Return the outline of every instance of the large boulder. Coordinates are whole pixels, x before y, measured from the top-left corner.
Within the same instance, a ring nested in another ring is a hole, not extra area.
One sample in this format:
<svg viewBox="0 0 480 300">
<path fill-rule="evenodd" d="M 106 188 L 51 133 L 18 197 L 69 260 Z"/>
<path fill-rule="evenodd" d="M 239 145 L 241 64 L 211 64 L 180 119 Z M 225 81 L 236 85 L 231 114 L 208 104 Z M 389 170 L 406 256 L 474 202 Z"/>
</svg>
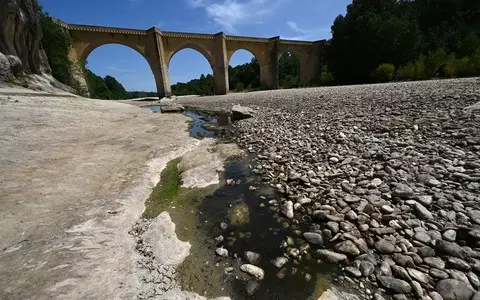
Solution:
<svg viewBox="0 0 480 300">
<path fill-rule="evenodd" d="M 167 104 L 160 105 L 161 113 L 181 113 L 184 111 L 184 107 L 180 104 L 176 103 L 171 103 Z"/>
<path fill-rule="evenodd" d="M 10 63 L 7 57 L 1 53 L 0 54 L 0 77 L 7 77 L 13 75 L 13 73 L 10 66 Z"/>
<path fill-rule="evenodd" d="M 0 51 L 9 61 L 12 74 L 23 72 L 40 74 L 44 70 L 49 70 L 48 62 L 41 54 L 42 48 L 41 44 L 42 36 L 42 30 L 40 20 L 40 7 L 36 0 L 0 0 L 0 24 L 3 24 L 0 28 Z M 10 75 L 5 70 L 5 65 L 2 56 L 0 63 L 0 76 Z"/>
<path fill-rule="evenodd" d="M 254 111 L 252 108 L 246 107 L 239 105 L 234 105 L 232 108 L 232 122 L 233 122 L 245 119 L 252 118 L 254 115 Z"/>
</svg>

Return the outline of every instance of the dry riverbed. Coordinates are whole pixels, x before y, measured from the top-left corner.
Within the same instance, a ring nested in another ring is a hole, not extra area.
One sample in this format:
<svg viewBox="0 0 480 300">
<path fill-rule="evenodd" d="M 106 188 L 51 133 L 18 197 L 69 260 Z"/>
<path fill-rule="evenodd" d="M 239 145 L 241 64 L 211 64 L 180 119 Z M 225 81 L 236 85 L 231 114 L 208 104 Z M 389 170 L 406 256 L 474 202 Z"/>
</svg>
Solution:
<svg viewBox="0 0 480 300">
<path fill-rule="evenodd" d="M 136 299 L 145 284 L 140 279 L 139 261 L 143 259 L 135 249 L 137 241 L 128 233 L 144 212 L 144 204 L 167 162 L 195 148 L 199 141 L 189 136 L 187 129 L 188 118 L 180 114 L 155 114 L 148 110 L 117 102 L 92 100 L 75 97 L 17 94 L 11 89 L 8 94 L 0 94 L 0 299 Z M 150 235 L 153 244 L 159 237 L 168 240 L 173 250 L 186 245 L 177 239 L 169 216 L 164 214 L 155 224 L 165 230 L 160 236 Z M 165 276 L 169 291 L 168 299 L 175 297 L 197 299 L 198 295 L 191 293 L 181 293 L 177 285 Z M 183 258 L 170 258 L 170 264 L 177 264 Z M 165 275 L 170 270 L 166 266 Z"/>
</svg>

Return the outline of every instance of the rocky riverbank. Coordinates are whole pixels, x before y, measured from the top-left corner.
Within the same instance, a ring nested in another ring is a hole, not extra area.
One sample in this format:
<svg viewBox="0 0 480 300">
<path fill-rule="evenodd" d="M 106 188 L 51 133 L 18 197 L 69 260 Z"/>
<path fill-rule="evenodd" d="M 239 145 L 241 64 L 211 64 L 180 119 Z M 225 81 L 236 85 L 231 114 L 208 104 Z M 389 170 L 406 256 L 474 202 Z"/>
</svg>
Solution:
<svg viewBox="0 0 480 300">
<path fill-rule="evenodd" d="M 295 244 L 285 247 L 285 257 L 298 262 L 310 255 L 323 261 L 343 264 L 345 279 L 370 288 L 362 288 L 364 297 L 377 299 L 477 299 L 480 279 L 480 118 L 477 109 L 465 109 L 480 100 L 480 79 L 469 79 L 323 88 L 238 94 L 221 97 L 182 99 L 184 105 L 210 110 L 231 108 L 234 103 L 255 107 L 255 117 L 236 123 L 229 132 L 229 137 L 256 156 L 256 163 L 252 169 L 282 195 L 278 200 L 269 202 L 281 221 L 291 224 L 308 224 L 310 228 L 298 234 L 311 245 L 300 249 Z"/>
</svg>

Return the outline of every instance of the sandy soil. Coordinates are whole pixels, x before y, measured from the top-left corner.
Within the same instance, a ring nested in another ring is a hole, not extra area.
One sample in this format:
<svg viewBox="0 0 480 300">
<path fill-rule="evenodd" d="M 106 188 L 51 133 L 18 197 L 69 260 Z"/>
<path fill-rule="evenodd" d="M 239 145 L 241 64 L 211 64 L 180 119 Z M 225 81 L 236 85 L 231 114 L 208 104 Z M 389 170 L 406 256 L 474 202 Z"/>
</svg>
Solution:
<svg viewBox="0 0 480 300">
<path fill-rule="evenodd" d="M 187 118 L 181 115 L 161 115 L 127 104 L 109 101 L 96 101 L 82 98 L 3 94 L 0 88 L 0 299 L 135 299 L 139 283 L 135 271 L 135 244 L 128 231 L 143 212 L 144 203 L 167 161 L 192 149 L 198 142 L 188 136 L 186 123 Z"/>
</svg>

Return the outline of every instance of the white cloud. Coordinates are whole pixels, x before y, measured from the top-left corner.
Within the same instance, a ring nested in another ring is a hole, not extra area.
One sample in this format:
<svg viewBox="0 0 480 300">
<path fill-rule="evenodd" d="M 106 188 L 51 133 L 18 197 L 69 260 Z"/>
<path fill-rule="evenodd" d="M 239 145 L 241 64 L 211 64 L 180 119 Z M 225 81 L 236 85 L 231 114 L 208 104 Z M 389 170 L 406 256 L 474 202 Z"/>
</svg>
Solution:
<svg viewBox="0 0 480 300">
<path fill-rule="evenodd" d="M 325 34 L 330 32 L 330 28 L 318 28 L 304 29 L 300 27 L 299 27 L 297 23 L 293 21 L 287 21 L 286 24 L 289 28 L 289 29 L 295 33 L 295 35 L 291 36 L 282 36 L 282 38 L 292 40 L 317 40 L 323 38 L 325 38 Z"/>
<path fill-rule="evenodd" d="M 114 66 L 109 66 L 108 65 L 107 70 L 112 71 L 119 73 L 125 73 L 123 74 L 131 73 L 135 73 L 138 71 L 131 69 L 127 69 L 121 68 Z"/>
<path fill-rule="evenodd" d="M 261 24 L 265 16 L 273 13 L 276 7 L 282 0 L 223 0 L 219 1 L 209 0 L 188 0 L 189 4 L 197 8 L 203 8 L 207 15 L 211 19 L 224 30 L 231 32 L 235 32 L 238 25 L 249 24 Z"/>
<path fill-rule="evenodd" d="M 205 4 L 205 0 L 188 0 L 189 5 L 192 5 L 190 6 L 197 8 L 195 7 L 200 7 L 204 5 Z"/>
</svg>

